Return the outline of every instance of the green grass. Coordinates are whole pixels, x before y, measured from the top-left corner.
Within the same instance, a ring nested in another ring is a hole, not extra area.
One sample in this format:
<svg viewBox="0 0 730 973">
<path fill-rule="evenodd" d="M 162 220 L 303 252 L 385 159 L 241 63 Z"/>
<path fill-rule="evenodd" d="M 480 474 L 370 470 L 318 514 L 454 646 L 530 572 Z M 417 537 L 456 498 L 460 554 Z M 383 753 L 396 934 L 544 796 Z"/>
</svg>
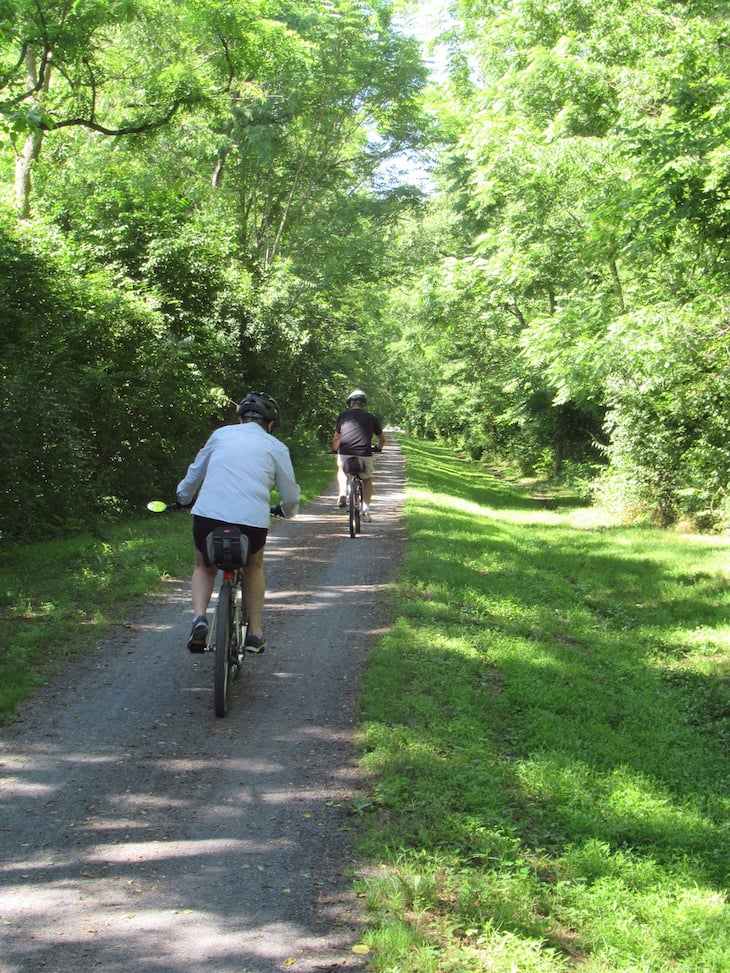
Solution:
<svg viewBox="0 0 730 973">
<path fill-rule="evenodd" d="M 376 973 L 700 973 L 730 972 L 730 921 L 726 892 L 730 878 L 730 689 L 730 540 L 595 526 L 590 513 L 563 496 L 552 511 L 543 509 L 523 490 L 438 447 L 403 438 L 408 463 L 406 564 L 394 594 L 394 625 L 371 657 L 361 712 L 363 760 L 371 788 L 354 802 L 363 866 L 362 893 L 373 918 L 366 939 Z M 140 598 L 163 587 L 166 577 L 188 577 L 191 557 L 188 518 L 144 515 L 91 536 L 3 549 L 0 586 L 0 720 L 4 720 L 60 660 L 93 647 L 108 626 L 123 622 Z M 332 477 L 332 457 L 324 454 L 296 467 L 306 497 L 318 494 Z"/>
<path fill-rule="evenodd" d="M 521 489 L 438 447 L 403 438 L 408 466 L 406 511 L 409 543 L 405 566 L 394 599 L 395 625 L 371 656 L 361 711 L 363 761 L 371 789 L 355 803 L 361 812 L 362 892 L 373 916 L 367 937 L 373 969 L 385 973 L 509 973 L 698 971 L 720 973 L 730 970 L 730 915 L 726 892 L 730 878 L 730 568 L 728 539 L 592 526 L 589 514 L 565 497 L 549 512 Z"/>
<path fill-rule="evenodd" d="M 189 514 L 154 515 L 145 512 L 122 523 L 101 525 L 97 536 L 86 534 L 27 545 L 4 545 L 0 570 L 0 724 L 8 721 L 22 701 L 65 660 L 92 648 L 110 625 L 123 623 L 140 599 L 163 588 L 167 578 L 189 576 L 192 569 L 192 542 Z M 320 494 L 334 474 L 333 456 L 311 452 L 297 466 L 297 473 L 304 501 Z"/>
</svg>

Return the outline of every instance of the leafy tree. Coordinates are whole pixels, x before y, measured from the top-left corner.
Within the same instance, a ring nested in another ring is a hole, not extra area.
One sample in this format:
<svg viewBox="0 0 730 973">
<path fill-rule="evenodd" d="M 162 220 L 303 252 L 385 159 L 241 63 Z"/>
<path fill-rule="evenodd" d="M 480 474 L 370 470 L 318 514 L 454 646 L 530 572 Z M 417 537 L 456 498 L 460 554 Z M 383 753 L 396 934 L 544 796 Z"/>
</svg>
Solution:
<svg viewBox="0 0 730 973">
<path fill-rule="evenodd" d="M 0 114 L 16 148 L 15 190 L 18 213 L 26 219 L 30 211 L 31 171 L 39 156 L 46 132 L 79 127 L 107 136 L 129 135 L 153 130 L 165 125 L 181 108 L 199 103 L 202 95 L 199 79 L 186 65 L 179 45 L 175 4 L 129 0 L 104 1 L 86 0 L 71 5 L 63 0 L 6 0 L 7 18 L 3 23 Z"/>
<path fill-rule="evenodd" d="M 716 509 L 728 478 L 722 456 L 728 444 L 716 401 L 726 382 L 727 138 L 727 13 L 717 3 L 657 4 L 643 0 L 597 5 L 579 0 L 535 0 L 522 4 L 465 0 L 454 5 L 461 15 L 460 45 L 471 55 L 472 75 L 456 74 L 443 115 L 452 138 L 440 168 L 444 197 L 460 220 L 463 236 L 453 241 L 452 272 L 436 282 L 435 293 L 452 290 L 452 279 L 461 279 L 461 303 L 449 302 L 449 321 L 439 323 L 437 338 L 429 335 L 430 325 L 415 325 L 419 343 L 437 348 L 447 333 L 453 394 L 471 397 L 480 354 L 507 407 L 481 387 L 484 414 L 470 416 L 460 435 L 478 443 L 511 418 L 522 433 L 503 444 L 524 462 L 525 436 L 531 436 L 534 460 L 550 444 L 556 468 L 568 450 L 578 456 L 594 444 L 610 464 L 611 484 L 640 484 L 641 504 L 654 507 L 663 521 L 696 504 Z M 505 353 L 495 356 L 493 341 L 458 341 L 469 326 L 479 332 L 482 321 Z M 704 478 L 713 494 L 696 486 Z"/>
<path fill-rule="evenodd" d="M 22 13 L 3 37 L 5 116 L 19 147 L 27 134 L 53 134 L 33 157 L 34 213 L 6 235 L 8 303 L 14 334 L 1 356 L 3 403 L 18 425 L 7 432 L 9 516 L 3 536 L 29 534 L 51 506 L 59 529 L 138 502 L 158 482 L 167 491 L 211 424 L 231 419 L 230 402 L 251 387 L 266 387 L 283 401 L 284 431 L 308 448 L 329 438 L 333 418 L 352 380 L 365 381 L 375 400 L 382 370 L 381 319 L 388 280 L 399 271 L 390 238 L 403 209 L 417 204 L 416 194 L 377 183 L 380 162 L 421 138 L 419 95 L 424 75 L 415 45 L 395 30 L 390 4 L 319 3 L 190 1 L 185 3 L 12 7 Z M 31 93 L 14 66 L 35 12 L 54 28 L 49 85 Z M 27 389 L 38 387 L 37 407 L 22 412 Z M 62 427 L 49 432 L 41 417 L 48 411 Z M 172 92 L 183 96 L 180 109 L 168 116 Z"/>
<path fill-rule="evenodd" d="M 379 3 L 366 7 L 348 0 L 332 4 L 312 5 L 282 4 L 281 18 L 298 40 L 287 47 L 287 59 L 273 63 L 263 97 L 254 105 L 237 106 L 226 130 L 227 141 L 219 155 L 226 160 L 225 183 L 238 200 L 241 246 L 258 273 L 265 276 L 279 255 L 292 256 L 312 239 L 311 225 L 326 223 L 352 189 L 364 184 L 386 158 L 419 141 L 424 124 L 417 97 L 426 77 L 415 42 L 400 35 L 392 25 L 391 3 Z M 222 168 L 217 174 L 217 184 L 224 184 Z"/>
<path fill-rule="evenodd" d="M 202 416 L 196 427 L 191 420 L 208 391 L 204 382 L 190 370 L 184 350 L 166 330 L 161 316 L 129 291 L 120 290 L 121 280 L 89 267 L 82 272 L 79 253 L 69 250 L 57 233 L 44 244 L 28 231 L 20 233 L 5 228 L 0 236 L 0 304 L 6 329 L 0 364 L 0 392 L 4 417 L 2 443 L 5 459 L 0 535 L 3 539 L 40 534 L 87 523 L 101 512 L 117 512 L 129 503 L 139 504 L 155 488 L 169 489 L 170 478 L 206 430 Z M 215 399 L 207 397 L 208 411 L 215 409 Z"/>
</svg>

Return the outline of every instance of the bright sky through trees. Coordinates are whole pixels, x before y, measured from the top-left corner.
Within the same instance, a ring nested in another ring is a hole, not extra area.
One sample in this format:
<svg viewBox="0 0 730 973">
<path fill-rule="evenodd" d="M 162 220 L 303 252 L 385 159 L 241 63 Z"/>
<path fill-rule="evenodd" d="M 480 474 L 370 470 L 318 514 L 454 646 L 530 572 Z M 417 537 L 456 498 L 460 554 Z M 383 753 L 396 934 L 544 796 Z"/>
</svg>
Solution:
<svg viewBox="0 0 730 973">
<path fill-rule="evenodd" d="M 448 53 L 444 45 L 438 43 L 438 38 L 448 24 L 449 15 L 446 10 L 447 0 L 415 0 L 407 5 L 407 9 L 402 18 L 404 32 L 417 38 L 422 46 L 422 55 L 432 81 L 439 82 L 446 78 L 448 66 Z M 416 152 L 406 151 L 389 160 L 380 167 L 379 173 L 384 187 L 388 188 L 396 184 L 414 185 L 424 192 L 429 193 L 433 192 L 434 186 L 430 173 L 433 161 Z"/>
<path fill-rule="evenodd" d="M 446 0 L 415 0 L 405 17 L 406 29 L 422 42 L 424 58 L 429 68 L 431 76 L 435 81 L 441 80 L 445 77 L 447 55 L 443 46 L 436 43 L 436 39 L 448 24 L 449 15 L 446 9 Z"/>
</svg>

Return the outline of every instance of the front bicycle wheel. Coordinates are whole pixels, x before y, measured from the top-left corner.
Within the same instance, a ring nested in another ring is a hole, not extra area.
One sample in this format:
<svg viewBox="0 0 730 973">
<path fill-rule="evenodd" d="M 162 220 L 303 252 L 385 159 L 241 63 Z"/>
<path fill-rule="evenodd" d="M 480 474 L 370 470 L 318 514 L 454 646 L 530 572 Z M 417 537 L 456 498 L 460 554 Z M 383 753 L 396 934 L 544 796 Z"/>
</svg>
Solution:
<svg viewBox="0 0 730 973">
<path fill-rule="evenodd" d="M 214 686 L 214 705 L 216 716 L 221 717 L 226 716 L 228 705 L 229 680 L 230 670 L 230 647 L 232 632 L 232 621 L 233 607 L 231 598 L 232 586 L 224 581 L 221 585 L 218 599 L 215 635 Z"/>
</svg>

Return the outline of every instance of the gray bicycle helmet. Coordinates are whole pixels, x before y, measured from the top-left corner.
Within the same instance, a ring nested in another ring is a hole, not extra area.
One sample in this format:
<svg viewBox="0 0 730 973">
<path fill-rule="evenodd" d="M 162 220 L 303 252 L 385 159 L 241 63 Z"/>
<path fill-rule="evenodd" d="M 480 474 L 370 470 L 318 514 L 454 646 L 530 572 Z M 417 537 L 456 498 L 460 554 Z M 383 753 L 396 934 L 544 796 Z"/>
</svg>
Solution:
<svg viewBox="0 0 730 973">
<path fill-rule="evenodd" d="M 251 392 L 242 400 L 237 409 L 237 415 L 241 418 L 263 419 L 267 422 L 273 421 L 277 425 L 279 420 L 279 408 L 275 399 L 266 393 L 260 391 L 258 392 Z"/>
<path fill-rule="evenodd" d="M 366 404 L 366 395 L 363 391 L 358 389 L 351 392 L 347 399 L 347 405 L 351 406 L 356 403 L 362 404 L 364 407 Z"/>
</svg>

